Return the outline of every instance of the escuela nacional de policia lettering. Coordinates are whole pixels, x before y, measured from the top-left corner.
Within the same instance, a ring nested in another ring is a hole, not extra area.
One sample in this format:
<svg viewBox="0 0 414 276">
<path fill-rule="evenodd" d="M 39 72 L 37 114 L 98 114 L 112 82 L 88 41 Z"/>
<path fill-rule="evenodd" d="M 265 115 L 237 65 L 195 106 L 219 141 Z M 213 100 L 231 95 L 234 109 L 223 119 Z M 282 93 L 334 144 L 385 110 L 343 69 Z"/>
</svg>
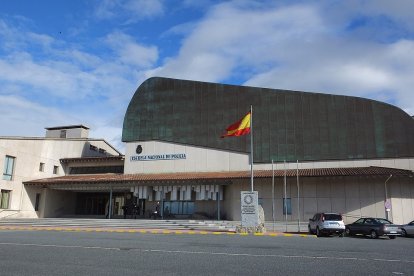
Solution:
<svg viewBox="0 0 414 276">
<path fill-rule="evenodd" d="M 2 194 L 2 216 L 19 217 L 59 217 L 64 216 L 121 217 L 132 213 L 130 206 L 136 206 L 137 217 L 146 218 L 159 202 L 163 216 L 170 218 L 193 218 L 241 220 L 241 191 L 250 191 L 251 135 L 221 138 L 229 125 L 239 120 L 253 107 L 252 118 L 254 190 L 258 192 L 258 202 L 263 208 L 266 220 L 297 220 L 306 221 L 317 212 L 336 212 L 344 214 L 344 219 L 350 222 L 361 216 L 387 217 L 396 223 L 407 223 L 414 218 L 414 119 L 404 111 L 390 104 L 357 97 L 253 87 L 154 77 L 146 80 L 138 87 L 127 108 L 123 123 L 122 140 L 125 144 L 125 156 L 104 141 L 98 143 L 82 134 L 83 126 L 69 128 L 58 127 L 47 130 L 49 136 L 38 140 L 49 147 L 47 153 L 33 148 L 31 163 L 27 160 L 26 167 L 32 166 L 34 173 L 18 173 L 25 153 L 16 149 L 14 140 L 4 137 L 0 138 L 0 161 L 5 169 L 4 176 L 0 183 Z M 21 138 L 20 142 L 35 143 L 28 138 Z M 42 163 L 45 171 L 41 172 Z"/>
<path fill-rule="evenodd" d="M 130 159 L 132 161 L 141 161 L 160 160 L 171 160 L 182 159 L 186 159 L 186 154 L 159 154 L 157 155 L 145 155 L 139 156 L 141 155 L 131 156 Z"/>
</svg>

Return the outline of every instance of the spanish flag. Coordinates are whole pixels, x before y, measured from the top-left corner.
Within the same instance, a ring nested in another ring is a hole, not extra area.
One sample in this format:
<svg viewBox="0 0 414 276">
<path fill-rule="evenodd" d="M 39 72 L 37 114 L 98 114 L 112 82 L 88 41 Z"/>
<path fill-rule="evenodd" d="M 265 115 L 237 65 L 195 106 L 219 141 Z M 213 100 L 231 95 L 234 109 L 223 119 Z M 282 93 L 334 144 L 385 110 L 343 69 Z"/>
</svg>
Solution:
<svg viewBox="0 0 414 276">
<path fill-rule="evenodd" d="M 230 136 L 240 136 L 245 135 L 250 133 L 251 121 L 251 112 L 248 112 L 243 118 L 237 122 L 231 125 L 225 130 L 228 132 L 220 137 L 222 138 Z"/>
</svg>

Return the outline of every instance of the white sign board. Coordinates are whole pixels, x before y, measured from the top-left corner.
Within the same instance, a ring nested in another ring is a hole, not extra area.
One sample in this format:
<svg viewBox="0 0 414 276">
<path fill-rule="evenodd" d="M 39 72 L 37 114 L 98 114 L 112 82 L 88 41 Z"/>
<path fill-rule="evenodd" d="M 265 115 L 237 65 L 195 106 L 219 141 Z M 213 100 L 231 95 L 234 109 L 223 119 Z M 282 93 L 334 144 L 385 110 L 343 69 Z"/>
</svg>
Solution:
<svg viewBox="0 0 414 276">
<path fill-rule="evenodd" d="M 386 209 L 391 209 L 391 201 L 388 199 L 386 200 L 384 205 Z"/>
<path fill-rule="evenodd" d="M 387 212 L 390 212 L 391 210 L 391 201 L 392 200 L 388 199 L 386 200 L 384 205 Z"/>
<path fill-rule="evenodd" d="M 256 191 L 250 192 L 252 191 L 241 191 L 241 221 L 242 227 L 255 227 L 259 225 L 258 200 L 258 192 Z"/>
</svg>

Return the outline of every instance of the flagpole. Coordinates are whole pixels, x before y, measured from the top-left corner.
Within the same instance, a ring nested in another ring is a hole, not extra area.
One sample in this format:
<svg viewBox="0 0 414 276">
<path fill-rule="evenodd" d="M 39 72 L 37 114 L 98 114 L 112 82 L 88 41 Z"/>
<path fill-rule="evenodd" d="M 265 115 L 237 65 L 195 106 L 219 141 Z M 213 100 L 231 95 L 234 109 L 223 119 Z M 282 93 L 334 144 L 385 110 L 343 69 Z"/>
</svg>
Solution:
<svg viewBox="0 0 414 276">
<path fill-rule="evenodd" d="M 272 212 L 273 226 L 273 230 L 274 232 L 275 224 L 275 205 L 274 188 L 274 167 L 273 158 L 272 160 Z"/>
<path fill-rule="evenodd" d="M 297 161 L 297 166 L 296 170 L 297 178 L 297 198 L 298 218 L 297 217 L 298 221 L 298 232 L 300 232 L 300 195 L 299 178 L 299 168 L 298 159 Z"/>
<path fill-rule="evenodd" d="M 253 119 L 252 104 L 250 107 L 250 134 L 251 150 L 250 154 L 251 162 L 251 189 L 252 193 L 254 191 L 253 178 Z"/>
<path fill-rule="evenodd" d="M 286 181 L 287 183 L 286 176 L 287 172 L 286 171 L 286 160 L 284 160 L 284 201 L 285 217 L 285 227 L 286 227 L 285 231 L 287 232 L 288 228 L 287 230 L 287 197 L 286 199 L 287 195 L 287 185 Z"/>
</svg>

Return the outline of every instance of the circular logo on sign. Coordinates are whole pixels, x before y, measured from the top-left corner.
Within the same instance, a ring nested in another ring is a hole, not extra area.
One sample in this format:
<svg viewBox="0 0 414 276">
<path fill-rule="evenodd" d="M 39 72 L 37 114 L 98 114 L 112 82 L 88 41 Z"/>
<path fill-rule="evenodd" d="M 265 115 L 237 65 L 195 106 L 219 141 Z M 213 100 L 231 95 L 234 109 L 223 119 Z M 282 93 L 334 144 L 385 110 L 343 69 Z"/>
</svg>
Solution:
<svg viewBox="0 0 414 276">
<path fill-rule="evenodd" d="M 245 204 L 249 204 L 248 205 L 252 204 L 253 200 L 253 197 L 250 195 L 246 195 L 243 200 L 244 200 Z"/>
<path fill-rule="evenodd" d="M 143 149 L 142 150 L 142 146 L 140 145 L 138 145 L 136 149 L 136 153 L 139 154 L 141 154 Z"/>
<path fill-rule="evenodd" d="M 384 206 L 385 204 L 385 208 L 387 209 L 391 209 L 391 201 L 390 200 L 386 200 Z"/>
</svg>

